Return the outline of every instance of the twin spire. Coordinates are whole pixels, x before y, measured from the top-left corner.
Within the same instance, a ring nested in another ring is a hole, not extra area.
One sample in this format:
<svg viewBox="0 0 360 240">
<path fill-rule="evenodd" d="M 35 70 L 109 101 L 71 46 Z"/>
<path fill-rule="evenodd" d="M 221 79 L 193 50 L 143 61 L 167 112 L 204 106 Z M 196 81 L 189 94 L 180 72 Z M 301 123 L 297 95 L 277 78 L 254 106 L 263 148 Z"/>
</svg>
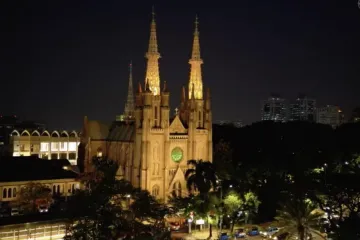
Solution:
<svg viewBox="0 0 360 240">
<path fill-rule="evenodd" d="M 148 50 L 146 54 L 147 62 L 147 67 L 145 81 L 145 86 L 149 86 L 150 91 L 155 95 L 160 95 L 160 84 L 159 65 L 158 61 L 161 56 L 158 50 L 156 30 L 155 13 L 153 7 L 152 14 L 152 19 L 150 27 L 150 36 Z M 200 43 L 199 41 L 198 18 L 196 15 L 195 26 L 192 53 L 189 63 L 191 66 L 190 78 L 188 88 L 189 92 L 188 99 L 203 99 L 203 85 L 202 80 L 201 65 L 203 62 L 200 55 Z"/>
<path fill-rule="evenodd" d="M 203 89 L 202 76 L 201 65 L 203 64 L 203 60 L 201 58 L 200 53 L 200 49 L 199 32 L 198 27 L 199 21 L 198 23 L 198 18 L 196 15 L 195 26 L 193 44 L 191 59 L 189 61 L 190 66 L 191 64 L 191 68 L 189 84 L 188 88 L 189 92 L 189 99 L 203 99 Z"/>
<path fill-rule="evenodd" d="M 149 86 L 150 91 L 155 95 L 159 95 L 160 93 L 160 81 L 159 68 L 158 59 L 161 57 L 159 51 L 158 53 L 158 48 L 156 30 L 155 13 L 153 7 L 152 14 L 152 19 L 150 27 L 150 36 L 148 50 L 145 56 L 147 59 L 147 68 L 145 80 L 145 86 Z"/>
</svg>

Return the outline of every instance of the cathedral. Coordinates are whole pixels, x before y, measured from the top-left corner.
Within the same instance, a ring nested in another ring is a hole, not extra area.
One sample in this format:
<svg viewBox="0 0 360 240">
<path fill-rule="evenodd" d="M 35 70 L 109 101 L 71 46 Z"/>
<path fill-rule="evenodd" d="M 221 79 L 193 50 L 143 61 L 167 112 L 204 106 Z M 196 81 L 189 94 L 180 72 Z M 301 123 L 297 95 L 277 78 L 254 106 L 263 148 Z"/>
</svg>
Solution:
<svg viewBox="0 0 360 240">
<path fill-rule="evenodd" d="M 104 157 L 118 162 L 119 166 L 117 177 L 128 180 L 136 187 L 148 190 L 154 197 L 166 201 L 172 194 L 178 196 L 187 195 L 186 182 L 184 174 L 188 167 L 187 163 L 189 159 L 212 161 L 212 115 L 209 89 L 204 92 L 201 67 L 203 63 L 200 53 L 198 22 L 196 18 L 191 57 L 189 61 L 190 67 L 190 74 L 187 86 L 182 87 L 179 107 L 175 109 L 175 114 L 171 117 L 168 86 L 171 82 L 160 81 L 159 62 L 160 54 L 158 49 L 155 16 L 153 15 L 150 27 L 150 36 L 148 48 L 146 55 L 147 65 L 144 84 L 139 84 L 136 88 L 135 98 L 133 90 L 132 67 L 130 63 L 129 76 L 128 95 L 123 116 L 109 125 L 84 117 L 83 129 L 79 149 L 79 158 L 81 170 L 88 172 L 94 170 L 90 160 L 95 156 Z"/>
</svg>

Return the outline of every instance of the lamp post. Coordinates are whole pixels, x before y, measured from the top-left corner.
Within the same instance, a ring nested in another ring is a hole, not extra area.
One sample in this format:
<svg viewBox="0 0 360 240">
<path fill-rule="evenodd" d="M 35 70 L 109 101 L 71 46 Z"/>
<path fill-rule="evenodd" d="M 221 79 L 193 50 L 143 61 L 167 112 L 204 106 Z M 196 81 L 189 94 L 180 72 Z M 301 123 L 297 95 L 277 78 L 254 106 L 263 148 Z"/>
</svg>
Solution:
<svg viewBox="0 0 360 240">
<path fill-rule="evenodd" d="M 129 194 L 126 195 L 127 203 L 127 208 L 130 209 L 130 201 L 131 195 Z"/>
<path fill-rule="evenodd" d="M 327 165 L 328 167 L 327 163 L 324 163 L 324 174 L 325 186 L 326 188 L 327 182 L 327 178 L 326 180 L 327 176 Z"/>
<path fill-rule="evenodd" d="M 218 234 L 220 237 L 222 230 L 223 214 L 222 197 L 223 199 L 223 191 L 221 183 L 221 180 L 217 180 L 216 182 L 221 185 L 219 185 L 220 191 L 220 203 L 221 207 L 220 218 L 220 233 Z"/>
</svg>

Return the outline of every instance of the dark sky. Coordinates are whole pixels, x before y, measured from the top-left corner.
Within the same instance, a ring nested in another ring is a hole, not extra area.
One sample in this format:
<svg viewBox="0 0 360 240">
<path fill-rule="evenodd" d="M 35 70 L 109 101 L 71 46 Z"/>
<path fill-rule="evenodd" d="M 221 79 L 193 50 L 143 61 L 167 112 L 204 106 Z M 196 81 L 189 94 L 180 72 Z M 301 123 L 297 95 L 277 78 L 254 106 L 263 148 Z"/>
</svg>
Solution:
<svg viewBox="0 0 360 240">
<path fill-rule="evenodd" d="M 160 63 L 161 80 L 167 80 L 171 93 L 171 105 L 174 109 L 179 102 L 180 89 L 189 79 L 189 63 L 195 14 L 199 15 L 204 84 L 212 89 L 214 120 L 224 119 L 235 120 L 240 119 L 249 124 L 260 119 L 260 101 L 276 92 L 289 99 L 295 99 L 300 92 L 317 98 L 318 105 L 331 104 L 342 106 L 349 117 L 350 110 L 360 104 L 360 11 L 355 0 L 272 0 L 210 1 L 153 1 L 156 13 L 159 49 L 162 56 Z M 0 114 L 16 114 L 23 119 L 44 121 L 52 128 L 79 129 L 85 114 L 91 119 L 110 121 L 123 111 L 127 90 L 129 60 L 133 61 L 135 82 L 144 82 L 145 62 L 144 55 L 147 49 L 152 1 L 98 1 L 28 1 L 2 0 L 0 4 L 0 27 L 1 31 L 0 52 L 0 77 L 1 81 Z"/>
</svg>

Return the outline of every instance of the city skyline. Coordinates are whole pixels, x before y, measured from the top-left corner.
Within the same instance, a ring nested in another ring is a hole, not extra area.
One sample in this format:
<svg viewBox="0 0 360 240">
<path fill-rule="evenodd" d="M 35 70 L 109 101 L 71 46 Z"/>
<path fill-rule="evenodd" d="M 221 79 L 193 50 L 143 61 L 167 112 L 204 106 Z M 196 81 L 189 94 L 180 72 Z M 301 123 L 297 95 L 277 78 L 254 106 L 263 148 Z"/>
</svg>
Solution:
<svg viewBox="0 0 360 240">
<path fill-rule="evenodd" d="M 228 119 L 233 120 L 240 119 L 246 124 L 260 120 L 260 102 L 269 97 L 271 92 L 279 92 L 284 98 L 295 99 L 300 92 L 315 97 L 319 106 L 330 104 L 342 107 L 348 117 L 360 100 L 356 90 L 360 85 L 356 80 L 360 74 L 357 68 L 360 61 L 356 56 L 360 54 L 358 26 L 360 15 L 357 5 L 334 0 L 321 3 L 311 3 L 307 1 L 298 1 L 291 3 L 256 1 L 245 1 L 242 9 L 231 6 L 195 6 L 189 9 L 183 4 L 154 2 L 158 29 L 159 48 L 161 53 L 160 66 L 161 81 L 166 80 L 171 93 L 171 114 L 178 105 L 181 86 L 187 83 L 191 71 L 188 62 L 191 52 L 195 15 L 198 14 L 204 64 L 204 80 L 210 88 L 213 101 L 214 120 Z M 42 4 L 38 2 L 27 6 L 14 3 L 2 8 L 3 30 L 13 34 L 4 34 L 2 54 L 1 77 L 10 89 L 1 95 L 3 106 L 0 110 L 2 115 L 15 114 L 25 119 L 43 121 L 52 128 L 69 129 L 81 129 L 83 116 L 106 121 L 115 120 L 115 116 L 123 113 L 128 89 L 128 64 L 132 61 L 135 87 L 139 81 L 144 86 L 147 43 L 149 38 L 149 21 L 151 17 L 151 4 L 139 7 L 131 3 L 122 4 L 114 2 L 100 3 L 73 3 L 75 10 L 69 10 L 67 2 Z M 14 33 L 16 41 L 11 41 Z M 20 10 L 13 10 L 20 6 Z"/>
</svg>

